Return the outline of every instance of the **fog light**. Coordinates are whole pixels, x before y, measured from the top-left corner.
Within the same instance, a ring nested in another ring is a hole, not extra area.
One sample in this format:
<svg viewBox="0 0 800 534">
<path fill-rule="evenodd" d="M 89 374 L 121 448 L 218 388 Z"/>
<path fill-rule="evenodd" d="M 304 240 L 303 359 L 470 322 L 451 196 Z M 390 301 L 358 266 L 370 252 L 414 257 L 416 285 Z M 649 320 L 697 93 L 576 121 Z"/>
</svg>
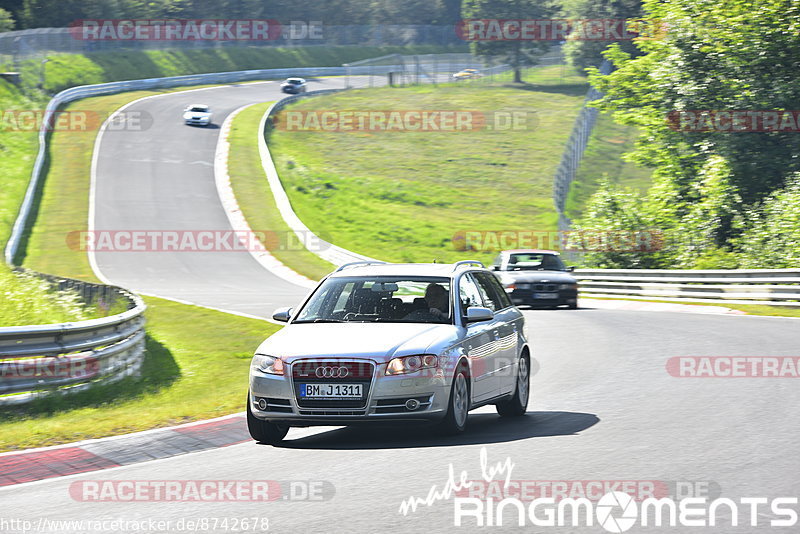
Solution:
<svg viewBox="0 0 800 534">
<path fill-rule="evenodd" d="M 257 405 L 260 411 L 267 411 L 268 405 L 267 400 L 264 398 L 259 398 L 257 402 Z"/>
<path fill-rule="evenodd" d="M 418 400 L 414 399 L 408 399 L 405 404 L 406 408 L 410 411 L 414 411 L 415 410 L 419 407 L 420 403 Z"/>
</svg>

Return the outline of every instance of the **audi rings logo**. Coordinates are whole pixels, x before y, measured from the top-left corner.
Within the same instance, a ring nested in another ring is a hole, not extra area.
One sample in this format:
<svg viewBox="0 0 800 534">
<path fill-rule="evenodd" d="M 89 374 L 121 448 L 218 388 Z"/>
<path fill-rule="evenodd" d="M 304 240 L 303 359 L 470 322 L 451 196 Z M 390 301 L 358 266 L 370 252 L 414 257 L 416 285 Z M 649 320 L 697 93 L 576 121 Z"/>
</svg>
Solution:
<svg viewBox="0 0 800 534">
<path fill-rule="evenodd" d="M 315 375 L 319 378 L 343 378 L 347 377 L 349 373 L 349 369 L 345 367 L 332 367 L 322 366 L 316 368 Z"/>
</svg>

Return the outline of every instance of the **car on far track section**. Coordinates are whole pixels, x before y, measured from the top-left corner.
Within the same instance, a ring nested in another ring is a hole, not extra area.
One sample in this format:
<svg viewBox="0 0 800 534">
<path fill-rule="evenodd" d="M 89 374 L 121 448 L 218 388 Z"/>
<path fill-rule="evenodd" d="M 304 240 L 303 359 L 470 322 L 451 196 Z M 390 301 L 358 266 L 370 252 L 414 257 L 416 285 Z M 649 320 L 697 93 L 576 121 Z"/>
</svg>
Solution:
<svg viewBox="0 0 800 534">
<path fill-rule="evenodd" d="M 209 106 L 204 104 L 193 104 L 184 109 L 183 119 L 187 125 L 192 125 L 207 126 L 211 123 L 213 116 Z"/>
<path fill-rule="evenodd" d="M 515 305 L 532 307 L 536 308 L 566 306 L 575 310 L 578 306 L 578 283 L 575 277 L 569 274 L 574 268 L 565 266 L 562 261 L 558 252 L 550 250 L 519 249 L 503 251 L 496 257 L 491 267 Z"/>
<path fill-rule="evenodd" d="M 296 94 L 305 93 L 307 90 L 307 83 L 305 79 L 301 78 L 294 77 L 290 77 L 285 80 L 280 86 L 282 92 L 288 94 Z"/>
</svg>

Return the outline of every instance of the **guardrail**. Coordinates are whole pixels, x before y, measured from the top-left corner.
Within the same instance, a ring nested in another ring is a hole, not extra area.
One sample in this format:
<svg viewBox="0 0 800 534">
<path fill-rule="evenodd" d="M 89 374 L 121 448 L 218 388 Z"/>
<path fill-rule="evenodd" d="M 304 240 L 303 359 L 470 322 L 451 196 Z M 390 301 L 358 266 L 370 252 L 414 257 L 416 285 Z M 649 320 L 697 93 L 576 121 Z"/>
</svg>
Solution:
<svg viewBox="0 0 800 534">
<path fill-rule="evenodd" d="M 146 306 L 140 297 L 122 288 L 33 273 L 49 282 L 59 291 L 75 290 L 85 302 L 102 303 L 110 307 L 122 300 L 125 304 L 127 311 L 104 318 L 68 323 L 0 328 L 0 406 L 26 403 L 40 396 L 56 392 L 80 391 L 92 385 L 112 382 L 138 373 L 144 357 L 145 348 L 144 313 Z"/>
<path fill-rule="evenodd" d="M 800 269 L 720 270 L 684 270 L 604 269 L 600 270 L 578 269 L 574 274 L 579 281 L 579 289 L 582 297 L 622 297 L 627 299 L 708 302 L 734 304 L 758 304 L 788 306 L 800 306 Z"/>
</svg>

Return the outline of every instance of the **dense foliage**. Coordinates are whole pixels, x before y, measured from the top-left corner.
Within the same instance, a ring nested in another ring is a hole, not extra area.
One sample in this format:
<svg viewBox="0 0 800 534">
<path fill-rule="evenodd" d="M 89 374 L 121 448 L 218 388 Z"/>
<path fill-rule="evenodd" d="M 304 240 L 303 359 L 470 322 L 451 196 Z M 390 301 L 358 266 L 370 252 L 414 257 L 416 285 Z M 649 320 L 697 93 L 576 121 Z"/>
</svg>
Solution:
<svg viewBox="0 0 800 534">
<path fill-rule="evenodd" d="M 648 256 L 601 253 L 590 255 L 590 263 L 607 266 L 691 267 L 733 267 L 738 265 L 783 266 L 792 255 L 775 250 L 787 246 L 796 252 L 800 238 L 800 226 L 796 223 L 798 209 L 796 175 L 800 168 L 800 130 L 777 131 L 683 131 L 668 120 L 678 110 L 796 110 L 800 97 L 800 4 L 792 0 L 674 0 L 668 3 L 645 0 L 644 5 L 648 18 L 665 22 L 668 31 L 663 39 L 637 42 L 644 54 L 635 58 L 614 44 L 606 53 L 618 69 L 608 77 L 592 72 L 591 82 L 606 95 L 599 105 L 622 123 L 636 125 L 643 133 L 629 159 L 654 169 L 654 185 L 645 196 L 613 190 L 608 186 L 594 197 L 580 226 L 594 229 L 657 227 L 667 235 L 665 250 Z M 753 258 L 752 254 L 765 254 L 764 258 Z"/>
</svg>

